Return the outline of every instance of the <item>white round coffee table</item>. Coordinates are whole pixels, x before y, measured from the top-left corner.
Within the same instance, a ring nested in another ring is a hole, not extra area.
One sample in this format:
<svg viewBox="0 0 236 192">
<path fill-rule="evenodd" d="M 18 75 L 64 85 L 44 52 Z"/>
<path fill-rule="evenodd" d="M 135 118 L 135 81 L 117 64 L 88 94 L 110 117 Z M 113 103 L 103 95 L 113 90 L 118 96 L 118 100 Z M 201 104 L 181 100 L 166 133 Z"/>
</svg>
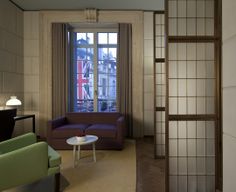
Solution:
<svg viewBox="0 0 236 192">
<path fill-rule="evenodd" d="M 72 137 L 66 140 L 67 144 L 74 146 L 73 147 L 73 156 L 74 162 L 74 166 L 75 168 L 76 164 L 80 158 L 80 147 L 81 145 L 85 145 L 92 144 L 93 148 L 93 158 L 95 163 L 96 161 L 95 144 L 95 143 L 98 139 L 98 137 L 94 135 L 86 135 L 86 137 L 85 141 L 83 141 L 79 140 L 77 136 Z M 76 148 L 78 145 L 78 152 L 76 157 Z"/>
</svg>

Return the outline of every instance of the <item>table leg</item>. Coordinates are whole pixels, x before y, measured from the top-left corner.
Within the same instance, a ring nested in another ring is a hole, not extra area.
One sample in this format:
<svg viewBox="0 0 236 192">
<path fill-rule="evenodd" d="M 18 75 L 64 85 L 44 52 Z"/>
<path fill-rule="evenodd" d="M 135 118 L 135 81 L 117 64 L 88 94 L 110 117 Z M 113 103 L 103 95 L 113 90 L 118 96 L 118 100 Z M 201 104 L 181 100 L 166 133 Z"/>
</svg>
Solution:
<svg viewBox="0 0 236 192">
<path fill-rule="evenodd" d="M 95 163 L 96 161 L 96 154 L 95 149 L 96 151 L 95 147 L 95 143 L 91 144 L 93 145 L 93 157 Z"/>
<path fill-rule="evenodd" d="M 80 153 L 81 149 L 80 151 L 80 145 L 78 145 L 78 161 L 80 158 Z"/>
<path fill-rule="evenodd" d="M 76 145 L 74 145 L 73 148 L 73 154 L 74 164 L 74 168 L 76 165 Z"/>
</svg>

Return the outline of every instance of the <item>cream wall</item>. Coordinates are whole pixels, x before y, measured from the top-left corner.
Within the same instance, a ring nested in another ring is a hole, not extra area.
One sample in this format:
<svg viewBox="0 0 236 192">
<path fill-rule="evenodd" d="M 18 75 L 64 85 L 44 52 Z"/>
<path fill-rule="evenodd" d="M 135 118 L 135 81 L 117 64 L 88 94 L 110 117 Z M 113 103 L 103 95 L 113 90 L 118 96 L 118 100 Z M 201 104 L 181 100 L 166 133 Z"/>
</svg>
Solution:
<svg viewBox="0 0 236 192">
<path fill-rule="evenodd" d="M 24 113 L 27 114 L 35 114 L 36 116 L 36 132 L 38 135 L 39 131 L 38 125 L 39 113 L 39 12 L 33 11 L 24 11 Z M 32 123 L 31 119 L 28 119 L 23 122 L 25 122 L 24 126 L 25 132 L 31 130 L 32 130 Z"/>
<path fill-rule="evenodd" d="M 0 94 L 0 106 L 5 106 L 6 101 L 10 98 L 11 95 L 16 95 L 24 104 L 24 76 L 23 53 L 23 12 L 14 5 L 8 0 L 1 0 L 0 3 Z M 22 127 L 20 123 L 17 123 L 16 125 L 14 134 L 18 134 L 22 131 Z M 21 113 L 23 106 L 18 108 L 18 113 Z"/>
<path fill-rule="evenodd" d="M 236 53 L 235 55 L 236 49 L 236 27 L 235 23 L 236 17 L 236 0 L 229 0 L 227 1 L 222 1 L 223 9 L 222 8 L 223 22 L 223 28 L 222 26 L 223 32 L 223 85 L 222 89 L 223 93 L 223 192 L 231 192 L 235 191 L 236 187 L 236 182 L 234 182 L 236 175 L 236 168 L 235 164 L 236 160 L 236 103 Z"/>
</svg>

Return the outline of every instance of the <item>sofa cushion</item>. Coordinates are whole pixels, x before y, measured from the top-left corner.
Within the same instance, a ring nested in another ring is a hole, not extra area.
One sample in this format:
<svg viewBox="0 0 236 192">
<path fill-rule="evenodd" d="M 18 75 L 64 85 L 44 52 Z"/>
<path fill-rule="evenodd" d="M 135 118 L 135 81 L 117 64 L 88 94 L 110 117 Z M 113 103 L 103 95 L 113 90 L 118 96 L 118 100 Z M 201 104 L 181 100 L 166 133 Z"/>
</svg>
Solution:
<svg viewBox="0 0 236 192">
<path fill-rule="evenodd" d="M 116 125 L 108 124 L 94 124 L 90 126 L 86 129 L 85 130 L 85 134 L 90 135 L 95 135 L 99 137 L 103 137 L 114 138 L 116 137 Z"/>
<path fill-rule="evenodd" d="M 55 138 L 67 138 L 78 135 L 84 134 L 84 130 L 91 124 L 68 124 L 58 127 L 52 131 L 52 137 Z"/>
<path fill-rule="evenodd" d="M 56 167 L 60 165 L 61 163 L 61 158 L 60 154 L 53 149 L 48 145 L 48 151 L 49 163 L 49 167 Z"/>
</svg>

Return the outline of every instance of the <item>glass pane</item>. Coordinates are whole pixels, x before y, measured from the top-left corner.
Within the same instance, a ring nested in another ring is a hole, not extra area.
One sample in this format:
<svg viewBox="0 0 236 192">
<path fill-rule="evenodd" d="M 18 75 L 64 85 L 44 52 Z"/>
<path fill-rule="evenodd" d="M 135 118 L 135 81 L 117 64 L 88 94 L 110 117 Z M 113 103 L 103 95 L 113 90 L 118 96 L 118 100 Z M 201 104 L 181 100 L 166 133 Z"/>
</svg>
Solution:
<svg viewBox="0 0 236 192">
<path fill-rule="evenodd" d="M 86 33 L 77 33 L 76 39 L 78 44 L 87 44 L 85 43 L 86 41 Z"/>
<path fill-rule="evenodd" d="M 99 99 L 98 102 L 98 111 L 101 112 L 108 111 L 108 101 L 103 99 Z"/>
<path fill-rule="evenodd" d="M 86 58 L 86 48 L 77 48 L 77 59 L 80 60 L 85 60 Z"/>
<path fill-rule="evenodd" d="M 106 79 L 103 79 L 102 84 L 104 85 L 98 86 L 98 98 L 105 99 L 103 98 L 108 98 L 108 87 L 106 85 L 107 82 Z"/>
<path fill-rule="evenodd" d="M 77 33 L 76 40 L 77 40 L 77 44 L 80 45 L 84 45 L 93 44 L 94 42 L 94 34 L 92 33 Z"/>
<path fill-rule="evenodd" d="M 106 33 L 98 33 L 98 44 L 108 44 L 108 34 Z"/>
<path fill-rule="evenodd" d="M 98 60 L 105 60 L 109 59 L 108 50 L 108 48 L 98 48 Z"/>
<path fill-rule="evenodd" d="M 116 60 L 117 54 L 117 49 L 115 48 L 109 48 L 109 60 Z"/>
<path fill-rule="evenodd" d="M 79 112 L 90 112 L 94 111 L 93 104 L 93 100 L 87 99 L 88 100 L 82 99 L 78 100 L 77 101 L 77 106 L 75 110 Z"/>
<path fill-rule="evenodd" d="M 117 33 L 109 33 L 109 44 L 117 44 Z"/>
<path fill-rule="evenodd" d="M 92 33 L 87 33 L 87 40 L 88 44 L 93 44 L 94 42 L 94 34 Z"/>
<path fill-rule="evenodd" d="M 116 102 L 117 101 L 113 100 L 99 99 L 98 102 L 98 111 L 101 112 L 112 112 L 116 111 Z"/>
</svg>

